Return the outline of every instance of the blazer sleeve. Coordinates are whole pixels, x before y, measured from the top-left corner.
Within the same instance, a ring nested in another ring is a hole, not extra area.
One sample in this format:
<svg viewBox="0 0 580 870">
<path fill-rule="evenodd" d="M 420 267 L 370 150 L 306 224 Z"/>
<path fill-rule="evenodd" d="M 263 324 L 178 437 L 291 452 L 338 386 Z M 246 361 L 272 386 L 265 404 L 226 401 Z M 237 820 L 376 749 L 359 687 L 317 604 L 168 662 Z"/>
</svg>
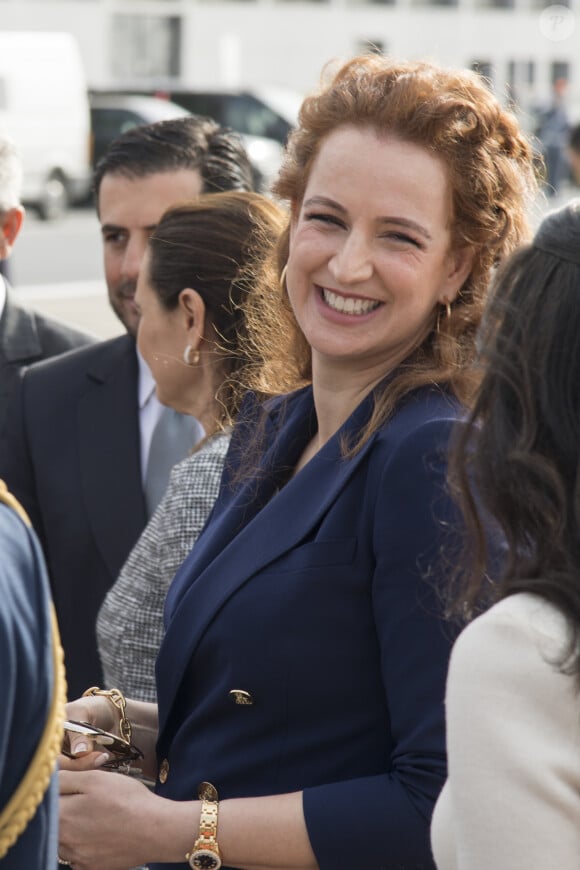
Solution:
<svg viewBox="0 0 580 870">
<path fill-rule="evenodd" d="M 447 572 L 443 548 L 453 549 L 457 526 L 456 510 L 446 492 L 447 447 L 452 421 L 437 420 L 424 423 L 411 431 L 387 457 L 375 476 L 378 481 L 373 536 L 374 555 L 373 604 L 385 694 L 394 748 L 382 774 L 305 789 L 303 798 L 306 822 L 311 842 L 322 870 L 342 870 L 358 867 L 404 870 L 433 868 L 429 842 L 429 825 L 433 807 L 446 775 L 443 698 L 450 646 L 453 640 L 451 631 L 441 619 L 438 589 Z"/>
<path fill-rule="evenodd" d="M 519 595 L 505 601 L 471 624 L 459 637 L 451 659 L 447 692 L 449 779 L 445 792 L 451 816 L 455 846 L 456 870 L 488 870 L 495 867 L 504 870 L 544 870 L 549 867 L 570 868 L 578 866 L 580 852 L 580 701 L 573 677 L 563 673 L 558 666 L 567 634 L 564 621 L 554 610 L 546 620 L 546 605 L 533 596 Z"/>
</svg>

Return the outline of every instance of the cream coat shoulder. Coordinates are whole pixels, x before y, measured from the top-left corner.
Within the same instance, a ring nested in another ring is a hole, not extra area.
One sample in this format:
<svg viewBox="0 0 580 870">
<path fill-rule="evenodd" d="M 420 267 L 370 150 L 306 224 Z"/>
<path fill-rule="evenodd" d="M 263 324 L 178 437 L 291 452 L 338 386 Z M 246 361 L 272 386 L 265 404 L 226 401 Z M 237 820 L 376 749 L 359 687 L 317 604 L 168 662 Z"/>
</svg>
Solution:
<svg viewBox="0 0 580 870">
<path fill-rule="evenodd" d="M 580 857 L 580 697 L 573 679 L 560 671 L 557 664 L 568 637 L 566 622 L 558 610 L 536 596 L 521 593 L 504 600 L 473 622 L 459 637 L 452 652 L 446 694 L 446 704 L 449 778 L 435 809 L 432 826 L 432 844 L 438 870 L 522 870 L 576 870 Z"/>
</svg>

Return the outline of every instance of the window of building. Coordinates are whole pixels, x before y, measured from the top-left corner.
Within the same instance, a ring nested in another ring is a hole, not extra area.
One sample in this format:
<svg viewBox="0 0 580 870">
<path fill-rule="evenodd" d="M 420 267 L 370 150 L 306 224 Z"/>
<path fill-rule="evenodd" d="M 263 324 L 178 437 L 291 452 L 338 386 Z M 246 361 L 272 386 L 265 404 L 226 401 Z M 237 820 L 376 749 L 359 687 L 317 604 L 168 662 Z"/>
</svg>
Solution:
<svg viewBox="0 0 580 870">
<path fill-rule="evenodd" d="M 507 65 L 506 96 L 508 104 L 514 109 L 522 109 L 526 110 L 529 106 L 533 96 L 534 88 L 536 81 L 536 64 L 534 60 L 510 60 Z"/>
<path fill-rule="evenodd" d="M 477 6 L 484 8 L 493 8 L 497 9 L 502 8 L 509 9 L 513 9 L 515 5 L 515 0 L 477 0 Z"/>
<path fill-rule="evenodd" d="M 381 55 L 386 53 L 384 41 L 380 39 L 363 39 L 358 42 L 356 49 L 356 54 L 376 54 Z M 379 1 L 383 3 L 383 0 Z"/>
<path fill-rule="evenodd" d="M 480 74 L 484 79 L 487 85 L 491 88 L 493 84 L 493 65 L 490 60 L 476 59 L 469 64 L 470 69 Z"/>
<path fill-rule="evenodd" d="M 181 47 L 182 19 L 177 16 L 139 15 L 115 14 L 112 19 L 111 52 L 111 72 L 114 78 L 121 80 L 128 80 L 146 78 L 170 78 L 179 77 L 181 70 Z"/>
<path fill-rule="evenodd" d="M 458 6 L 458 0 L 414 0 L 414 4 L 417 6 L 434 6 L 438 7 L 449 6 Z"/>
<path fill-rule="evenodd" d="M 559 80 L 563 80 L 568 81 L 570 77 L 570 63 L 567 61 L 553 61 L 551 65 L 550 76 L 550 80 L 552 84 Z"/>
</svg>

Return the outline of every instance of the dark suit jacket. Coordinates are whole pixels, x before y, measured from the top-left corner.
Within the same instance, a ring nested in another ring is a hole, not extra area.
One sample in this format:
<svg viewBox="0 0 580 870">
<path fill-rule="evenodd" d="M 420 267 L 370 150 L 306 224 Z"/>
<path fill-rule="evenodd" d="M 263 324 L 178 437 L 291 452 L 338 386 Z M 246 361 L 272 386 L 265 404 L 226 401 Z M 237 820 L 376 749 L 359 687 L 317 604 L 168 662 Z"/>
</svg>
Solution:
<svg viewBox="0 0 580 870">
<path fill-rule="evenodd" d="M 101 671 L 97 650 L 95 627 L 97 610 L 147 521 L 141 479 L 137 386 L 138 368 L 134 340 L 126 334 L 30 367 L 23 374 L 14 411 L 9 421 L 7 454 L 0 458 L 0 474 L 28 512 L 44 547 L 65 653 L 70 698 L 77 697 L 88 686 L 101 684 Z"/>
<path fill-rule="evenodd" d="M 356 433 L 372 409 L 372 397 L 366 398 L 344 426 L 296 476 L 284 482 L 317 427 L 310 388 L 271 408 L 264 429 L 266 452 L 257 473 L 236 486 L 230 483 L 237 464 L 249 462 L 244 452 L 254 424 L 242 422 L 236 428 L 219 497 L 210 520 L 174 580 L 166 604 L 167 632 L 156 664 L 160 723 L 158 757 L 170 764 L 167 781 L 156 785 L 161 795 L 180 800 L 193 799 L 202 780 L 213 782 L 222 798 L 304 791 L 304 812 L 311 842 L 322 870 L 383 870 L 431 868 L 429 824 L 433 806 L 446 775 L 443 697 L 452 632 L 442 623 L 436 588 L 445 568 L 440 552 L 446 537 L 442 524 L 457 529 L 455 511 L 445 489 L 448 438 L 460 409 L 448 396 L 435 389 L 418 391 L 352 459 L 341 458 L 340 436 Z M 253 703 L 243 704 L 233 690 L 245 690 Z"/>
<path fill-rule="evenodd" d="M 60 322 L 23 307 L 17 303 L 12 292 L 7 286 L 6 303 L 0 319 L 0 454 L 4 448 L 5 431 L 7 414 L 19 373 L 22 367 L 41 360 L 59 355 L 69 350 L 95 342 L 95 338 Z"/>
<path fill-rule="evenodd" d="M 0 503 L 0 676 L 2 702 L 0 706 L 0 812 L 4 809 L 23 778 L 40 741 L 49 714 L 54 682 L 48 582 L 40 548 L 33 534 L 9 507 Z M 42 801 L 25 829 L 0 863 L 4 870 L 45 870 L 56 867 L 58 806 L 58 788 L 54 775 Z"/>
</svg>

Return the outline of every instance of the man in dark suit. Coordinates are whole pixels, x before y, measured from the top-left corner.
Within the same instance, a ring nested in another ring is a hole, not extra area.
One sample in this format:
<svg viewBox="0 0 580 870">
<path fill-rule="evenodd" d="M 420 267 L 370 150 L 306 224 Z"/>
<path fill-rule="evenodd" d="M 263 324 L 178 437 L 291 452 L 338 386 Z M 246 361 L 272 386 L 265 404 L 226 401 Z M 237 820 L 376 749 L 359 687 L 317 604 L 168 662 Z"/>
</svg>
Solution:
<svg viewBox="0 0 580 870">
<path fill-rule="evenodd" d="M 97 611 L 147 520 L 143 488 L 152 433 L 160 414 L 151 374 L 137 352 L 135 340 L 139 316 L 133 297 L 148 238 L 164 211 L 178 201 L 197 198 L 201 193 L 230 189 L 252 189 L 251 166 L 238 136 L 210 120 L 192 116 L 132 129 L 114 141 L 96 170 L 94 186 L 103 242 L 105 274 L 110 304 L 128 332 L 124 335 L 29 368 L 24 375 L 9 430 L 9 448 L 5 457 L 0 457 L 0 472 L 28 512 L 44 546 L 64 646 L 70 697 L 76 697 L 91 684 L 100 684 L 101 676 L 95 633 Z"/>
<path fill-rule="evenodd" d="M 16 300 L 5 277 L 0 273 L 0 454 L 5 448 L 5 431 L 7 411 L 17 380 L 19 371 L 24 366 L 88 344 L 96 340 L 90 336 L 63 323 L 22 307 Z M 25 210 L 20 203 L 22 170 L 20 158 L 13 143 L 0 135 L 0 263 L 5 263 L 10 254 L 23 222 Z"/>
</svg>

